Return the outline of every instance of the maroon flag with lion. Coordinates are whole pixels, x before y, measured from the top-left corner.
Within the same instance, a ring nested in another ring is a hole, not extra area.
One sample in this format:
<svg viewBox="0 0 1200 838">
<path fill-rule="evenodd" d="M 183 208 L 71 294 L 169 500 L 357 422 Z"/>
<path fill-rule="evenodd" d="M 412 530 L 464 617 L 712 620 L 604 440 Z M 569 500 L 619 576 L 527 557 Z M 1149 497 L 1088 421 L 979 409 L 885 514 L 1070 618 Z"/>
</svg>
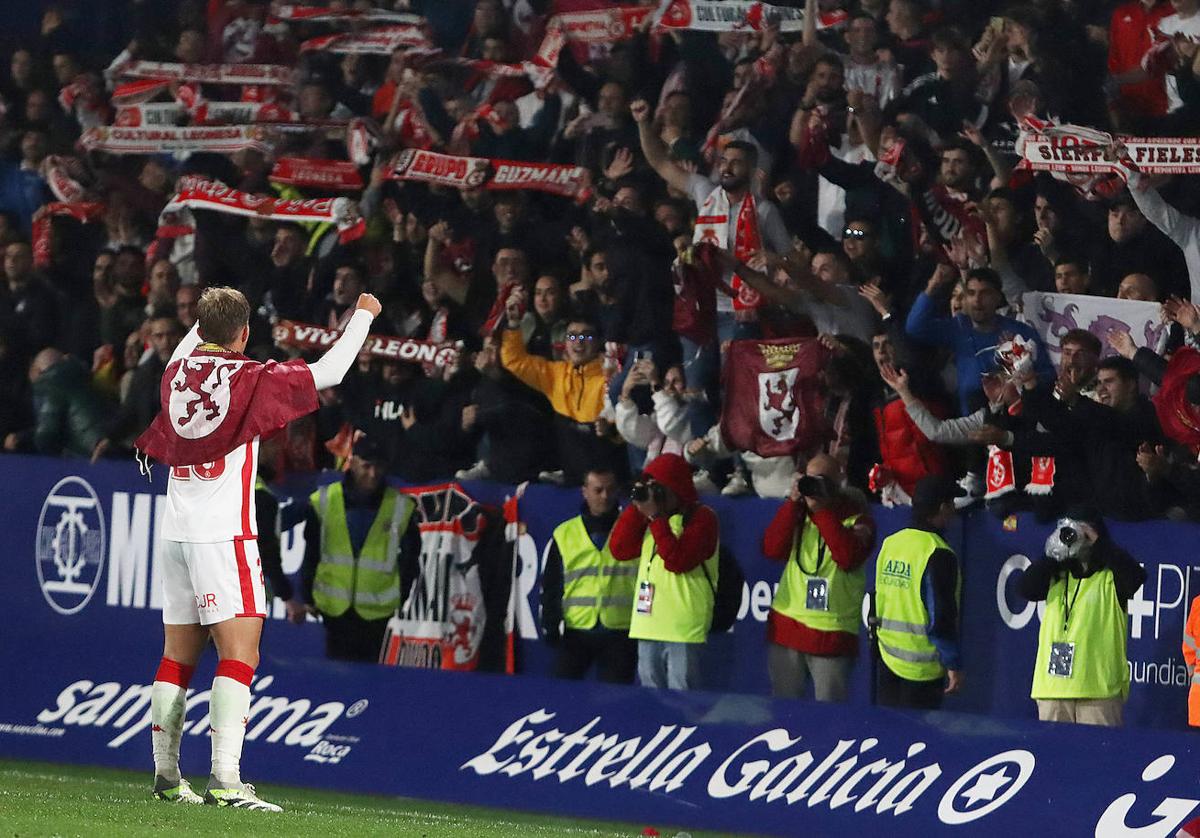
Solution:
<svg viewBox="0 0 1200 838">
<path fill-rule="evenodd" d="M 256 437 L 277 431 L 293 420 L 316 410 L 318 406 L 317 395 L 311 371 L 303 360 L 257 362 L 245 356 L 212 344 L 202 344 L 188 357 L 171 362 L 163 374 L 160 391 L 161 410 L 150 426 L 135 442 L 137 448 L 156 460 L 168 465 L 193 465 L 215 461 Z"/>
<path fill-rule="evenodd" d="M 732 341 L 723 370 L 724 398 L 720 424 L 724 442 L 732 449 L 751 451 L 763 457 L 790 456 L 811 448 L 827 437 L 827 423 L 824 417 L 824 398 L 818 374 L 828 359 L 828 350 L 814 338 Z"/>
</svg>

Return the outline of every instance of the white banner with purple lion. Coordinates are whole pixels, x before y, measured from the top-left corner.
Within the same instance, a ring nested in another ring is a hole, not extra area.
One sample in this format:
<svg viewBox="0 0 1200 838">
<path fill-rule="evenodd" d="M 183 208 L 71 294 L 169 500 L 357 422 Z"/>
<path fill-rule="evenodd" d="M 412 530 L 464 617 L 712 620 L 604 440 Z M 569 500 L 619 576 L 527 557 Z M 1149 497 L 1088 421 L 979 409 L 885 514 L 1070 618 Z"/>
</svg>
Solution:
<svg viewBox="0 0 1200 838">
<path fill-rule="evenodd" d="M 1136 346 L 1161 351 L 1167 338 L 1168 325 L 1162 321 L 1161 307 L 1158 303 L 1122 300 L 1088 295 L 1032 292 L 1023 295 L 1023 317 L 1037 332 L 1047 347 L 1052 363 L 1058 367 L 1061 337 L 1073 329 L 1086 329 L 1101 340 L 1103 358 L 1116 354 L 1107 339 L 1113 332 L 1128 331 Z"/>
</svg>

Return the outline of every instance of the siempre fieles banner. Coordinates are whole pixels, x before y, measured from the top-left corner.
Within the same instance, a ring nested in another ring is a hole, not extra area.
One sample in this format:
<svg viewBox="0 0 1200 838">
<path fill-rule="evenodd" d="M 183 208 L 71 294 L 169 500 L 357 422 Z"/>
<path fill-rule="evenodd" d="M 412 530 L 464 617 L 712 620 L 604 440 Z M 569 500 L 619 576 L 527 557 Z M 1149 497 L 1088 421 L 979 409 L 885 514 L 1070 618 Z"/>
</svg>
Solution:
<svg viewBox="0 0 1200 838">
<path fill-rule="evenodd" d="M 551 528 L 578 511 L 578 493 L 533 485 L 520 501 L 516 612 L 518 678 L 334 663 L 322 659 L 322 628 L 269 619 L 247 730 L 247 764 L 253 779 L 726 830 L 794 834 L 798 822 L 820 834 L 936 835 L 973 822 L 973 834 L 992 834 L 1034 823 L 1059 824 L 1062 834 L 1168 835 L 1198 807 L 1195 737 L 1146 728 L 1184 728 L 1187 680 L 1179 643 L 1196 567 L 1177 547 L 1195 540 L 1196 526 L 1174 524 L 1112 525 L 1113 535 L 1147 566 L 1148 582 L 1129 604 L 1132 688 L 1123 731 L 1038 724 L 1028 694 L 1040 609 L 1016 596 L 1015 584 L 1048 532 L 1021 518 L 1014 533 L 979 512 L 949 535 L 964 564 L 964 650 L 968 687 L 939 714 L 913 715 L 866 707 L 867 658 L 857 664 L 851 704 L 841 708 L 768 699 L 763 626 L 780 568 L 761 557 L 756 543 L 777 505 L 771 501 L 714 499 L 723 532 L 748 577 L 738 624 L 731 633 L 710 639 L 703 662 L 709 693 L 683 694 L 548 681 L 550 655 L 538 638 L 538 579 Z M 0 557 L 9 598 L 0 665 L 23 676 L 0 692 L 0 755 L 146 768 L 149 688 L 161 647 L 156 529 L 163 508 L 164 472 L 148 484 L 132 465 L 82 463 L 15 456 L 0 458 L 0 479 L 23 490 L 5 495 Z M 208 759 L 207 706 L 212 659 L 197 674 L 189 699 L 183 749 L 185 770 L 201 775 Z M 295 572 L 303 555 L 302 525 L 308 482 L 280 493 L 284 570 Z M 497 507 L 512 490 L 472 482 L 465 490 L 477 500 Z M 906 523 L 906 513 L 876 509 L 882 537 Z M 421 758 L 396 760 L 397 748 Z"/>
</svg>

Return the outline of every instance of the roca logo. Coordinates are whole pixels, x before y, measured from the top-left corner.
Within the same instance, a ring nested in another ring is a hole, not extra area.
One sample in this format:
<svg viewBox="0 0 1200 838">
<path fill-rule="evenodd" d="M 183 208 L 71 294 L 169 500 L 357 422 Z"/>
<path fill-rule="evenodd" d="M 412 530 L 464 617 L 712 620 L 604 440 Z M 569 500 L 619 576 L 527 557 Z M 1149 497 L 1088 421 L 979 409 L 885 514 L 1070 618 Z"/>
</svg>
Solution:
<svg viewBox="0 0 1200 838">
<path fill-rule="evenodd" d="M 105 559 L 106 539 L 105 522 L 98 495 L 86 481 L 76 476 L 68 476 L 57 482 L 47 495 L 40 514 L 36 533 L 35 560 L 39 584 L 43 595 L 50 607 L 63 616 L 75 614 L 87 605 L 98 587 Z"/>
<path fill-rule="evenodd" d="M 316 762 L 322 764 L 337 764 L 350 753 L 352 749 L 350 745 L 335 745 L 326 740 L 322 739 L 305 755 L 304 760 Z"/>
</svg>

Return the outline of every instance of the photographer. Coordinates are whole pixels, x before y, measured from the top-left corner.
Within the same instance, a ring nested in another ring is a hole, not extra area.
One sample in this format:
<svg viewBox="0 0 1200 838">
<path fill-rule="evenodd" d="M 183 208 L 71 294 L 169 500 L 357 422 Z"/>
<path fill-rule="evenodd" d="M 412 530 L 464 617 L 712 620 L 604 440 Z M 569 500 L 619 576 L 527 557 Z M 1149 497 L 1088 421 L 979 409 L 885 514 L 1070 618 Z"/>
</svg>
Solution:
<svg viewBox="0 0 1200 838">
<path fill-rule="evenodd" d="M 690 689 L 699 685 L 699 653 L 711 626 L 718 577 L 718 520 L 712 508 L 699 504 L 690 468 L 678 454 L 663 454 L 648 464 L 631 494 L 632 503 L 623 511 L 613 529 L 608 547 L 617 561 L 638 560 L 637 585 L 629 635 L 638 641 L 638 674 L 641 685 L 659 688 Z"/>
<path fill-rule="evenodd" d="M 768 619 L 768 668 L 774 697 L 801 698 L 807 678 L 811 675 L 816 701 L 846 701 L 849 672 L 858 651 L 858 630 L 865 587 L 864 565 L 875 539 L 875 526 L 860 492 L 844 487 L 842 471 L 835 458 L 822 454 L 809 459 L 804 475 L 797 475 L 788 499 L 783 503 L 763 536 L 762 551 L 767 558 L 786 562 Z"/>
<path fill-rule="evenodd" d="M 1122 722 L 1122 707 L 1129 690 L 1129 673 L 1126 654 L 1127 621 L 1126 604 L 1145 581 L 1145 571 L 1131 556 L 1112 541 L 1097 509 L 1082 505 L 1073 508 L 1058 524 L 1046 543 L 1045 556 L 1030 565 L 1018 583 L 1019 593 L 1030 601 L 1045 601 L 1046 607 L 1041 624 L 1031 695 L 1037 701 L 1039 719 L 1118 727 Z"/>
</svg>

